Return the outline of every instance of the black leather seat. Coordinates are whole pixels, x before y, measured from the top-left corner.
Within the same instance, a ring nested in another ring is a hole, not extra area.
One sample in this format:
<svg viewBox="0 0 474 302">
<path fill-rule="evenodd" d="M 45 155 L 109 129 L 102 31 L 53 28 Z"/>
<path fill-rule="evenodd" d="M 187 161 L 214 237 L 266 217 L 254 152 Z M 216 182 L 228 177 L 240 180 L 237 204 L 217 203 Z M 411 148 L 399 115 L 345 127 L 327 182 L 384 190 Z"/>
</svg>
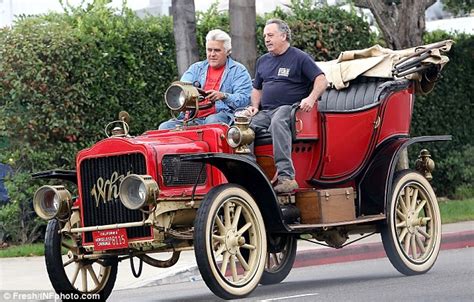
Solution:
<svg viewBox="0 0 474 302">
<path fill-rule="evenodd" d="M 320 101 L 318 103 L 318 110 L 321 112 L 347 112 L 363 110 L 375 106 L 379 101 L 380 92 L 384 89 L 382 84 L 390 80 L 381 78 L 360 77 L 352 81 L 351 80 L 349 87 L 339 90 L 328 88 L 323 94 Z"/>
</svg>

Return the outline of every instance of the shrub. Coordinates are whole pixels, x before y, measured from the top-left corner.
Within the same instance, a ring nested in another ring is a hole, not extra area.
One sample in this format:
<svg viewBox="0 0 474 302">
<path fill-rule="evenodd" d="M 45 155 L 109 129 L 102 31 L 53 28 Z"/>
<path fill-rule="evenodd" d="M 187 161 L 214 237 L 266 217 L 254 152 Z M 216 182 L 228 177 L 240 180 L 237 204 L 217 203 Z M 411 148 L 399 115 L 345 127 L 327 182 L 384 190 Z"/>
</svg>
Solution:
<svg viewBox="0 0 474 302">
<path fill-rule="evenodd" d="M 424 35 L 425 43 L 431 43 L 450 38 L 454 39 L 455 43 L 448 55 L 450 60 L 442 72 L 442 76 L 431 93 L 426 96 L 416 98 L 411 130 L 412 136 L 429 135 L 437 135 L 452 134 L 453 140 L 448 143 L 439 143 L 430 145 L 430 149 L 437 164 L 433 184 L 440 196 L 454 196 L 456 191 L 466 193 L 470 191 L 472 196 L 472 185 L 474 181 L 474 122 L 472 118 L 474 114 L 471 95 L 474 90 L 474 84 L 472 80 L 474 67 L 474 36 L 462 34 L 448 34 L 444 32 L 435 32 Z"/>
</svg>

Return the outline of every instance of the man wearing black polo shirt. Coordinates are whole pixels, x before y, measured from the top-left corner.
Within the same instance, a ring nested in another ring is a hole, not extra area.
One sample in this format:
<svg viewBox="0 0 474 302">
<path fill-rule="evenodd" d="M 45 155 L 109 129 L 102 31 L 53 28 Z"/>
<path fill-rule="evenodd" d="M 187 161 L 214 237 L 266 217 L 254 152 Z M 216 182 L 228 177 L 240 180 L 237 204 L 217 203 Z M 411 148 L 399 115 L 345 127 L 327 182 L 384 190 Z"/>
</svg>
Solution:
<svg viewBox="0 0 474 302">
<path fill-rule="evenodd" d="M 277 193 L 290 193 L 299 187 L 295 179 L 295 172 L 291 157 L 291 139 L 290 118 L 291 108 L 294 103 L 300 102 L 299 106 L 302 111 L 309 112 L 325 90 L 328 84 L 323 72 L 319 69 L 312 58 L 306 53 L 290 45 L 291 37 L 291 31 L 286 23 L 278 19 L 270 19 L 266 24 L 264 31 L 265 44 L 269 52 L 258 59 L 256 67 L 256 71 L 251 98 L 251 105 L 247 109 L 249 115 L 253 116 L 250 126 L 257 134 L 262 131 L 267 130 L 271 133 L 273 142 L 273 151 L 278 174 L 278 182 L 274 189 Z"/>
</svg>

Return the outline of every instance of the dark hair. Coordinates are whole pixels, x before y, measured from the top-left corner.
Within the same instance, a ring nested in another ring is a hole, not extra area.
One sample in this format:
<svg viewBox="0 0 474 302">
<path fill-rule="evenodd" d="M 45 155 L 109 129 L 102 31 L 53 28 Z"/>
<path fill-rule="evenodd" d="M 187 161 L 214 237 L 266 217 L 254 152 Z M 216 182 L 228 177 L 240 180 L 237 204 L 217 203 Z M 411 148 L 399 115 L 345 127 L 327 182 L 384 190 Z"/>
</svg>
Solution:
<svg viewBox="0 0 474 302">
<path fill-rule="evenodd" d="M 291 30 L 286 22 L 283 21 L 279 19 L 269 19 L 266 23 L 266 25 L 275 24 L 279 25 L 278 26 L 278 30 L 281 32 L 286 34 L 286 40 L 289 42 L 291 42 Z"/>
</svg>

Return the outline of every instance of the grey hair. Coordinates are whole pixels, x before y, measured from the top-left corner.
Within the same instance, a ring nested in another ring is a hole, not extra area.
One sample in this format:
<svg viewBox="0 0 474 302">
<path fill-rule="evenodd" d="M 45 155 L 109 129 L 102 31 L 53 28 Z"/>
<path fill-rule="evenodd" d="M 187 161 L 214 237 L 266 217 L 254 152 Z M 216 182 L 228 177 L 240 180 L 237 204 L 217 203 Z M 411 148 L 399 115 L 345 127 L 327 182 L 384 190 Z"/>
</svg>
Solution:
<svg viewBox="0 0 474 302">
<path fill-rule="evenodd" d="M 278 26 L 278 30 L 282 33 L 286 34 L 286 40 L 289 42 L 291 42 L 291 30 L 286 22 L 283 21 L 279 19 L 269 19 L 266 23 L 266 25 L 275 24 L 279 25 Z"/>
<path fill-rule="evenodd" d="M 228 54 L 230 54 L 232 47 L 231 41 L 231 37 L 225 32 L 219 29 L 215 29 L 210 31 L 209 31 L 207 35 L 206 36 L 206 42 L 213 41 L 221 41 L 225 43 L 223 43 L 224 49 L 227 53 Z"/>
</svg>

